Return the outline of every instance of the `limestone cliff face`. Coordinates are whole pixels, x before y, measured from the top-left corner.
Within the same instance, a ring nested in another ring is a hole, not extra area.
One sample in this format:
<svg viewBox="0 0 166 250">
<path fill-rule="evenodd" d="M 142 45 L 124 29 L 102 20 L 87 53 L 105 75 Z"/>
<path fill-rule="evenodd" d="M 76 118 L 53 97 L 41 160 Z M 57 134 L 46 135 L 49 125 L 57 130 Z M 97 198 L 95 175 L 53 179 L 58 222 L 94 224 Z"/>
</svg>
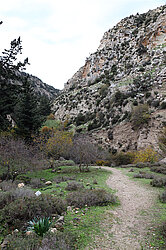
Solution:
<svg viewBox="0 0 166 250">
<path fill-rule="evenodd" d="M 67 116 L 72 123 L 77 125 L 77 131 L 88 131 L 98 142 L 110 147 L 117 149 L 126 150 L 142 148 L 152 144 L 156 149 L 158 146 L 158 135 L 166 120 L 165 101 L 166 103 L 166 5 L 142 14 L 128 17 L 122 20 L 115 26 L 105 33 L 96 52 L 92 54 L 86 59 L 85 63 L 65 85 L 64 89 L 59 97 L 55 99 L 54 108 L 56 118 L 64 120 Z M 133 107 L 141 105 L 145 103 L 149 106 L 150 118 L 149 123 L 137 130 L 133 130 L 131 122 L 131 115 L 133 111 Z"/>
<path fill-rule="evenodd" d="M 34 90 L 37 94 L 41 96 L 44 95 L 51 99 L 55 98 L 59 95 L 60 91 L 60 90 L 54 88 L 54 87 L 47 84 L 41 81 L 38 77 L 22 72 L 23 73 L 20 73 L 22 77 L 24 77 L 28 75 L 28 77 L 31 83 L 33 88 L 34 88 Z M 21 84 L 21 83 L 22 82 L 18 83 Z"/>
</svg>

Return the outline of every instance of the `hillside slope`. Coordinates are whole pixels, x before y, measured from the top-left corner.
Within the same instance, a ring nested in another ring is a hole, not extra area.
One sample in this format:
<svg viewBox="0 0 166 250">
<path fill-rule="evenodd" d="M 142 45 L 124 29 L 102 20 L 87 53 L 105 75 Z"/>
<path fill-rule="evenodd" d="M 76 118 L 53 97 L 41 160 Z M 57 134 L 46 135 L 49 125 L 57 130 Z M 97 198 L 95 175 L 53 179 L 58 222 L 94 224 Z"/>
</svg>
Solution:
<svg viewBox="0 0 166 250">
<path fill-rule="evenodd" d="M 31 75 L 28 74 L 24 72 L 19 72 L 20 75 L 21 73 L 21 78 L 25 78 L 23 77 L 28 76 L 28 78 L 30 81 L 34 90 L 37 94 L 42 96 L 43 95 L 44 95 L 51 99 L 55 98 L 59 95 L 60 91 L 60 90 L 54 88 L 54 87 L 47 84 L 41 81 L 38 77 Z M 21 82 L 18 82 L 18 84 L 21 84 Z"/>
<path fill-rule="evenodd" d="M 70 80 L 66 83 L 61 95 L 57 97 L 54 103 L 54 107 L 55 117 L 62 120 L 69 118 L 70 122 L 77 125 L 77 131 L 87 131 L 99 143 L 108 147 L 113 150 L 130 150 L 142 148 L 152 144 L 157 150 L 158 146 L 158 135 L 166 121 L 166 114 L 165 110 L 166 106 L 166 4 L 156 9 L 143 14 L 132 15 L 122 20 L 115 26 L 105 33 L 96 52 L 90 55 L 86 60 L 85 65 L 78 70 Z M 134 107 L 140 107 L 141 104 L 147 104 L 149 117 L 148 122 L 136 129 L 133 126 L 131 119 L 133 113 Z"/>
</svg>

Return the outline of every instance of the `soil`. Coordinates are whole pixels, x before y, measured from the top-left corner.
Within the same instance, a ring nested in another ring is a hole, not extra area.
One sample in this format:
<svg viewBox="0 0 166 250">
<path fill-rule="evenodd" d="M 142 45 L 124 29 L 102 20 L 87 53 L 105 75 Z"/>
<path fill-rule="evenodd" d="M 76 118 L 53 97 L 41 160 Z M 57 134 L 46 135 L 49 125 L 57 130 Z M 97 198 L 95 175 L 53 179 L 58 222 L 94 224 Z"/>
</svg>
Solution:
<svg viewBox="0 0 166 250">
<path fill-rule="evenodd" d="M 107 185 L 112 189 L 117 190 L 116 194 L 120 202 L 120 206 L 118 206 L 113 210 L 108 210 L 106 217 L 102 222 L 103 231 L 104 231 L 103 235 L 97 235 L 93 243 L 94 247 L 88 246 L 87 250 L 88 249 L 98 249 L 103 250 L 103 249 L 126 250 L 153 249 L 157 249 L 149 245 L 149 238 L 154 234 L 153 227 L 154 226 L 157 212 L 155 208 L 155 204 L 159 193 L 158 189 L 149 186 L 143 185 L 140 183 L 130 179 L 119 170 L 114 168 L 109 168 L 105 167 L 105 169 L 113 171 L 112 173 L 107 181 Z"/>
</svg>

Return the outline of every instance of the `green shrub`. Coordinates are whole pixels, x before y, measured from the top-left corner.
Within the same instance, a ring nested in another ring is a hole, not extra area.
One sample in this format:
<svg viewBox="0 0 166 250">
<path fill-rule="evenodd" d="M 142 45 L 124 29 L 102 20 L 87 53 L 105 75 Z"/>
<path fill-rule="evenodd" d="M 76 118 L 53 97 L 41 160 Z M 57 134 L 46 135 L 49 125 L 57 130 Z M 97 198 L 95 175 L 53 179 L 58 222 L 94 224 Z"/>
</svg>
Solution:
<svg viewBox="0 0 166 250">
<path fill-rule="evenodd" d="M 162 102 L 160 106 L 161 109 L 166 109 L 166 102 Z"/>
<path fill-rule="evenodd" d="M 157 166 L 153 166 L 151 167 L 151 171 L 158 173 L 165 174 L 166 174 L 166 166 L 165 165 L 159 166 L 161 165 Z"/>
<path fill-rule="evenodd" d="M 0 188 L 4 191 L 11 191 L 12 189 L 16 189 L 17 187 L 17 183 L 12 181 L 13 180 L 7 180 L 9 181 L 4 181 L 0 183 Z"/>
<path fill-rule="evenodd" d="M 65 189 L 69 191 L 74 191 L 79 190 L 85 187 L 83 185 L 82 183 L 75 182 L 77 181 L 73 181 L 68 183 L 67 184 L 67 185 Z"/>
<path fill-rule="evenodd" d="M 35 196 L 34 191 L 28 188 L 18 188 L 8 191 L 4 192 L 0 192 L 0 209 L 4 208 L 5 206 L 10 204 L 12 202 L 18 199 L 28 197 L 33 197 Z"/>
<path fill-rule="evenodd" d="M 163 193 L 159 195 L 159 199 L 162 203 L 166 203 L 166 191 L 165 189 Z"/>
<path fill-rule="evenodd" d="M 45 184 L 41 182 L 39 178 L 32 178 L 30 182 L 30 186 L 33 188 L 40 188 L 44 186 L 45 186 Z"/>
<path fill-rule="evenodd" d="M 155 177 L 151 182 L 150 184 L 155 187 L 161 187 L 166 186 L 166 178 L 160 177 Z"/>
<path fill-rule="evenodd" d="M 85 115 L 84 115 L 81 113 L 79 113 L 76 118 L 75 121 L 77 126 L 84 124 L 86 122 L 86 118 Z"/>
<path fill-rule="evenodd" d="M 109 85 L 107 84 L 103 84 L 100 89 L 99 92 L 100 96 L 103 98 L 107 95 L 108 91 L 108 89 Z"/>
<path fill-rule="evenodd" d="M 113 163 L 117 166 L 123 165 L 127 165 L 132 163 L 134 159 L 134 153 L 130 152 L 126 153 L 120 152 L 116 154 L 111 156 L 111 159 Z"/>
<path fill-rule="evenodd" d="M 74 235 L 70 233 L 70 234 L 59 232 L 52 234 L 54 233 L 47 233 L 45 234 L 42 239 L 35 234 L 32 234 L 28 236 L 23 236 L 19 234 L 11 234 L 7 236 L 8 245 L 7 248 L 8 250 L 12 249 L 19 250 L 47 250 L 52 249 L 59 250 L 63 249 L 64 250 L 70 250 L 75 248 L 73 247 L 76 242 L 76 239 Z"/>
<path fill-rule="evenodd" d="M 133 176 L 135 178 L 140 178 L 149 179 L 153 179 L 154 177 L 154 175 L 150 173 L 138 173 Z"/>
<path fill-rule="evenodd" d="M 51 217 L 53 213 L 54 214 L 62 214 L 66 209 L 66 203 L 59 198 L 54 197 L 50 195 L 43 194 L 37 197 L 27 198 L 15 200 L 15 201 L 7 205 L 3 208 L 1 212 L 2 218 L 5 218 L 5 222 L 7 223 L 8 227 L 14 226 L 15 227 L 20 228 L 24 226 L 25 222 L 32 220 L 32 218 L 37 217 Z"/>
<path fill-rule="evenodd" d="M 25 187 L 23 188 L 17 188 L 14 190 L 12 190 L 10 191 L 13 196 L 15 200 L 22 198 L 29 197 L 27 198 L 35 197 L 35 194 L 33 190 L 29 188 Z"/>
<path fill-rule="evenodd" d="M 141 104 L 133 108 L 131 119 L 132 125 L 134 129 L 137 129 L 148 123 L 150 119 L 150 117 L 148 105 L 145 104 Z"/>
<path fill-rule="evenodd" d="M 98 189 L 94 190 L 86 189 L 87 190 L 83 190 L 76 192 L 69 193 L 66 199 L 68 204 L 68 205 L 78 207 L 80 208 L 86 206 L 104 206 L 110 204 L 114 204 L 116 203 L 116 199 L 114 195 L 106 192 L 106 191 L 102 189 Z"/>
<path fill-rule="evenodd" d="M 4 208 L 4 207 L 13 201 L 14 201 L 14 198 L 11 192 L 0 192 L 0 209 Z"/>
<path fill-rule="evenodd" d="M 40 244 L 41 240 L 38 236 L 33 234 L 28 236 L 23 237 L 22 235 L 17 233 L 18 234 L 12 234 L 8 235 L 6 239 L 8 242 L 7 248 L 5 249 L 11 250 L 9 249 L 22 250 L 35 250 L 40 248 Z"/>
</svg>

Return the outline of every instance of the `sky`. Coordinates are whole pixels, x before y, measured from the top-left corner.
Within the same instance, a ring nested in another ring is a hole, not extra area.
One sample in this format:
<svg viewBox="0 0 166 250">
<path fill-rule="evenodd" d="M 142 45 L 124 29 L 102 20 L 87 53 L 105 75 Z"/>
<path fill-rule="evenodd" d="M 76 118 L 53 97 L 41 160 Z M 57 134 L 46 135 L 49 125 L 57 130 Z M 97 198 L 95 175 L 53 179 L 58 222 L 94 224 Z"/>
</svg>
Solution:
<svg viewBox="0 0 166 250">
<path fill-rule="evenodd" d="M 65 83 L 78 71 L 80 67 L 84 65 L 86 59 L 89 55 L 97 50 L 104 33 L 118 23 L 121 19 L 133 14 L 142 13 L 160 6 L 166 4 L 166 0 L 6 0 L 1 2 L 0 13 L 0 21 L 4 21 L 0 28 L 0 52 L 10 48 L 10 42 L 16 38 L 21 37 L 23 49 L 20 60 L 24 59 L 28 56 L 30 64 L 27 68 L 26 72 L 36 76 L 46 83 L 59 89 L 63 89 Z"/>
</svg>

